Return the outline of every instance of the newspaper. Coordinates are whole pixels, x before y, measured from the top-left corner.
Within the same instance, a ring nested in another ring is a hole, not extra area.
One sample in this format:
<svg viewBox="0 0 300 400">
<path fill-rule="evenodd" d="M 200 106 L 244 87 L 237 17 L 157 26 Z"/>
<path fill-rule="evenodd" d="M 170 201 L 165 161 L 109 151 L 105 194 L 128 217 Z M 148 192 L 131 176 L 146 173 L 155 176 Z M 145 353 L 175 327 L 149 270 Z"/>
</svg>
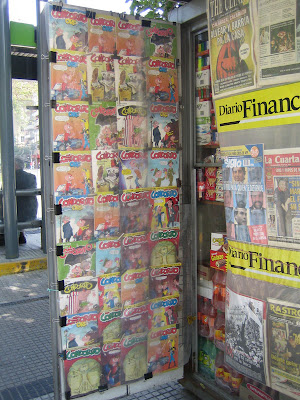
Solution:
<svg viewBox="0 0 300 400">
<path fill-rule="evenodd" d="M 300 399 L 300 306 L 297 304 L 272 299 L 268 299 L 267 308 L 267 318 L 269 335 L 266 341 L 269 346 L 270 377 L 271 387 L 295 399 Z"/>
<path fill-rule="evenodd" d="M 223 161 L 223 175 L 224 200 L 227 235 L 228 239 L 267 245 L 266 211 L 266 200 L 264 186 L 263 144 L 258 144 L 254 145 L 245 145 L 220 148 Z"/>
<path fill-rule="evenodd" d="M 300 5 L 298 0 L 258 0 L 257 10 L 258 20 L 258 26 L 256 44 L 258 59 L 258 81 L 259 85 L 271 85 L 295 81 L 299 80 L 300 68 Z"/>
<path fill-rule="evenodd" d="M 300 239 L 300 148 L 292 148 L 290 149 L 285 149 L 269 150 L 265 151 L 265 166 L 266 182 L 267 204 L 267 221 L 269 245 L 286 247 L 299 249 Z"/>
<path fill-rule="evenodd" d="M 247 90 L 255 88 L 255 78 L 256 70 L 253 52 L 254 44 L 253 13 L 255 1 L 243 1 L 209 0 L 208 5 L 208 18 L 210 45 L 210 57 L 212 84 L 214 98 L 228 95 L 234 92 L 239 92 L 244 89 Z"/>
<path fill-rule="evenodd" d="M 264 341 L 265 319 L 265 302 L 235 293 L 227 287 L 226 292 L 226 306 L 225 315 L 226 337 L 225 341 L 226 345 L 225 362 L 232 367 L 238 372 L 264 384 L 266 383 Z"/>
</svg>

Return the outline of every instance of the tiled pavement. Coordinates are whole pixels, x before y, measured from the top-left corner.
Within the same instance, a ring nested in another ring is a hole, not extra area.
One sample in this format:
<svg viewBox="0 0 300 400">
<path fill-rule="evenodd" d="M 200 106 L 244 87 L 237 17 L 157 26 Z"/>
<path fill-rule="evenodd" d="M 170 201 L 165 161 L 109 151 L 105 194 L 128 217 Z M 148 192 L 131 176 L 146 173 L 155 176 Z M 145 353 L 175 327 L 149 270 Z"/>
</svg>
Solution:
<svg viewBox="0 0 300 400">
<path fill-rule="evenodd" d="M 0 330 L 1 334 L 0 349 L 0 400 L 54 400 L 52 377 L 51 350 L 49 305 L 47 288 L 48 284 L 47 270 L 39 270 L 20 274 L 8 275 L 0 277 Z M 121 398 L 124 400 L 193 400 L 197 398 L 189 393 L 176 381 L 169 384 Z"/>
</svg>

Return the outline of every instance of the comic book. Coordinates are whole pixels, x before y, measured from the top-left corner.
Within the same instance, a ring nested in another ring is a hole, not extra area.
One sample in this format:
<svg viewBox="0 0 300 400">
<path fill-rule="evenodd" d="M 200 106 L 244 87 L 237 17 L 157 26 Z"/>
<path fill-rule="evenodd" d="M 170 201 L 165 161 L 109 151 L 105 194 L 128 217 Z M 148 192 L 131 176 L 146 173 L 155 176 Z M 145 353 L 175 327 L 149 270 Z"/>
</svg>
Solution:
<svg viewBox="0 0 300 400">
<path fill-rule="evenodd" d="M 92 159 L 94 183 L 95 190 L 97 193 L 108 192 L 118 192 L 119 188 L 119 152 L 111 150 L 92 150 Z"/>
<path fill-rule="evenodd" d="M 179 232 L 179 230 L 170 229 L 168 230 L 162 230 L 154 232 L 149 232 L 149 239 L 150 261 L 150 266 L 154 267 L 159 266 L 176 264 L 178 261 Z"/>
<path fill-rule="evenodd" d="M 98 330 L 97 313 L 95 312 L 89 312 L 67 317 L 66 326 L 61 328 L 62 349 L 67 350 L 76 347 L 83 347 L 92 345 L 96 345 L 100 344 L 99 334 Z"/>
<path fill-rule="evenodd" d="M 115 308 L 119 308 L 121 304 L 120 293 L 121 283 L 121 279 L 120 274 L 116 272 L 111 274 L 103 275 L 98 278 L 99 302 L 99 306 L 101 311 L 110 311 Z"/>
<path fill-rule="evenodd" d="M 144 29 L 141 24 L 141 21 L 136 20 L 132 20 L 128 21 L 128 20 L 117 19 L 117 54 L 121 56 L 142 56 L 144 53 Z"/>
<path fill-rule="evenodd" d="M 129 233 L 134 233 L 147 231 L 149 227 L 150 210 L 149 201 L 150 191 L 146 190 L 140 190 L 138 191 L 127 191 L 122 193 L 120 197 L 120 210 L 121 232 L 126 234 Z"/>
<path fill-rule="evenodd" d="M 105 54 L 99 53 L 92 53 L 88 58 L 88 66 L 87 70 L 88 74 L 88 86 L 89 94 L 91 94 L 93 103 L 97 102 L 108 101 L 115 101 L 116 97 L 115 88 L 115 80 L 114 59 L 112 55 Z"/>
<path fill-rule="evenodd" d="M 87 75 L 87 56 L 83 53 L 77 53 L 70 51 L 65 51 L 61 50 L 56 52 L 56 63 L 52 62 L 51 64 L 51 99 L 58 101 L 84 101 L 88 100 Z"/>
<path fill-rule="evenodd" d="M 129 270 L 125 272 L 122 276 L 121 281 L 121 297 L 122 305 L 125 306 L 135 305 L 136 304 L 141 303 L 147 300 L 149 296 L 149 272 L 147 268 L 142 268 L 137 270 Z"/>
<path fill-rule="evenodd" d="M 120 272 L 121 246 L 121 240 L 101 240 L 96 243 L 96 276 L 100 276 L 108 274 Z"/>
<path fill-rule="evenodd" d="M 90 149 L 90 145 L 89 136 L 90 138 L 88 119 L 88 103 L 64 102 L 57 102 L 56 108 L 52 110 L 53 140 L 53 151 L 82 151 Z"/>
<path fill-rule="evenodd" d="M 59 153 L 59 162 L 54 164 L 54 183 L 55 195 L 60 197 L 63 196 L 80 196 L 93 194 L 94 190 L 93 187 L 91 157 L 91 152 L 66 152 L 68 151 Z"/>
<path fill-rule="evenodd" d="M 149 330 L 161 327 L 169 326 L 170 325 L 177 324 L 178 320 L 179 296 L 167 296 L 167 297 L 155 299 L 152 299 L 149 304 L 149 327 L 148 325 Z"/>
<path fill-rule="evenodd" d="M 78 281 L 71 279 L 64 280 L 64 289 L 59 293 L 60 307 L 60 316 L 67 316 L 92 311 L 99 312 L 98 285 L 98 280 L 91 278 L 86 278 Z"/>
<path fill-rule="evenodd" d="M 108 310 L 102 310 L 98 315 L 99 319 L 98 320 L 98 324 L 101 343 L 105 344 L 120 340 L 121 336 L 121 318 L 122 312 L 121 308 L 115 308 Z"/>
<path fill-rule="evenodd" d="M 179 331 L 176 327 L 176 325 L 172 325 L 165 328 L 156 328 L 150 331 L 148 335 L 148 372 L 152 372 L 154 376 L 166 371 L 178 368 L 178 351 Z"/>
<path fill-rule="evenodd" d="M 148 234 L 130 234 L 122 236 L 122 248 L 121 252 L 122 256 L 121 261 L 121 272 L 124 272 L 130 269 L 130 270 L 144 268 L 148 267 L 149 263 Z"/>
<path fill-rule="evenodd" d="M 148 155 L 148 187 L 177 187 L 177 180 L 179 177 L 179 158 L 178 154 L 174 151 L 152 150 Z"/>
<path fill-rule="evenodd" d="M 101 348 L 99 344 L 98 346 L 85 347 L 73 350 L 68 350 L 66 353 L 66 360 L 64 360 L 64 368 L 66 380 L 66 389 L 71 392 L 71 398 L 77 397 L 92 392 L 98 391 L 101 381 Z"/>
<path fill-rule="evenodd" d="M 170 104 L 152 103 L 150 107 L 150 116 L 148 119 L 149 145 L 154 148 L 166 148 L 175 149 L 179 147 L 179 131 L 178 112 L 178 108 L 176 104 Z"/>
<path fill-rule="evenodd" d="M 155 57 L 168 58 L 177 59 L 177 40 L 176 38 L 177 30 L 176 26 L 169 24 L 158 22 L 151 22 L 151 27 L 145 28 L 145 36 L 146 56 Z"/>
<path fill-rule="evenodd" d="M 99 195 L 98 195 L 95 201 L 95 237 L 99 239 L 108 238 L 118 238 L 120 234 L 120 216 L 119 199 L 119 195 L 115 195 L 111 193 L 104 193 Z"/>
<path fill-rule="evenodd" d="M 56 197 L 56 205 L 61 205 L 62 209 L 62 213 L 55 216 L 56 230 L 56 243 L 58 244 L 84 240 L 89 240 L 93 238 L 94 226 L 94 197 L 90 196 L 64 196 L 60 197 Z"/>
<path fill-rule="evenodd" d="M 89 19 L 88 24 L 88 42 L 89 52 L 98 53 L 106 53 L 113 54 L 116 49 L 116 18 L 110 15 L 103 15 L 96 13 L 95 19 Z"/>
<path fill-rule="evenodd" d="M 126 336 L 139 333 L 143 333 L 148 331 L 148 303 L 147 302 L 136 305 L 138 306 L 128 306 L 124 307 L 122 314 L 121 320 L 122 324 L 122 335 Z"/>
<path fill-rule="evenodd" d="M 141 151 L 130 150 L 128 151 L 120 151 L 120 171 L 119 186 L 120 190 L 134 190 L 147 187 L 147 175 L 148 171 L 147 164 L 148 166 L 147 157 L 147 152 Z"/>
<path fill-rule="evenodd" d="M 147 68 L 147 90 L 148 98 L 153 102 L 178 103 L 178 80 L 176 64 L 174 59 L 167 60 L 162 58 L 154 57 L 150 57 L 148 61 Z"/>
<path fill-rule="evenodd" d="M 179 296 L 179 281 L 181 265 L 182 264 L 178 263 L 171 266 L 161 267 L 152 267 L 150 271 L 150 298 L 158 298 L 168 296 Z"/>
<path fill-rule="evenodd" d="M 179 203 L 179 196 L 178 189 L 163 189 L 156 189 L 151 191 L 150 199 L 151 213 L 151 230 L 153 231 L 162 229 L 175 228 L 180 228 Z"/>
<path fill-rule="evenodd" d="M 86 241 L 77 241 L 79 242 L 67 243 L 63 243 L 63 255 L 57 257 L 57 262 L 58 280 L 72 279 L 77 278 L 91 277 L 96 275 L 95 267 L 96 263 L 96 247 L 95 243 L 90 243 Z"/>
<path fill-rule="evenodd" d="M 108 387 L 114 387 L 120 385 L 120 370 L 121 344 L 119 340 L 114 342 L 105 344 L 102 347 L 102 363 L 103 385 L 108 385 Z"/>
<path fill-rule="evenodd" d="M 120 102 L 128 101 L 129 102 L 143 102 L 145 98 L 146 94 L 146 83 L 145 62 L 142 58 L 138 57 L 124 56 L 117 59 L 115 64 L 116 72 L 115 70 L 116 78 L 116 90 L 119 103 Z"/>
<path fill-rule="evenodd" d="M 146 147 L 148 139 L 147 122 L 147 108 L 141 103 L 137 102 L 131 103 L 123 103 L 117 106 L 117 128 L 119 141 L 117 146 L 121 149 L 131 148 L 132 149 L 142 149 Z"/>
<path fill-rule="evenodd" d="M 91 149 L 94 150 L 98 149 L 101 150 L 109 150 L 118 148 L 118 144 L 120 140 L 118 136 L 117 125 L 116 102 L 102 102 L 95 104 L 89 106 L 89 119 L 90 141 Z"/>
<path fill-rule="evenodd" d="M 124 383 L 134 381 L 144 377 L 144 374 L 147 373 L 147 333 L 141 333 L 122 337 L 121 342 L 121 383 Z"/>
<path fill-rule="evenodd" d="M 60 11 L 54 11 L 52 6 L 50 6 L 49 27 L 49 45 L 50 49 L 68 50 L 80 52 L 84 52 L 87 51 L 88 43 L 88 18 L 86 17 L 86 13 L 78 9 L 63 9 Z"/>
</svg>

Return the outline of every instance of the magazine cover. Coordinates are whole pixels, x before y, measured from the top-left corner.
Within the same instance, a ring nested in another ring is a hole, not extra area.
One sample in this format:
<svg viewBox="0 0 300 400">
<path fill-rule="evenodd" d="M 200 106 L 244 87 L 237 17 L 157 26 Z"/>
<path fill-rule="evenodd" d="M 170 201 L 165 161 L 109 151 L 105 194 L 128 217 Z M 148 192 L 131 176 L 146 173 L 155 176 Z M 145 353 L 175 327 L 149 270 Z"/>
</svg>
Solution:
<svg viewBox="0 0 300 400">
<path fill-rule="evenodd" d="M 53 151 L 73 151 L 90 150 L 88 114 L 88 103 L 81 103 L 71 102 L 67 103 L 61 102 L 57 102 L 56 108 L 52 110 L 53 141 Z"/>
<path fill-rule="evenodd" d="M 118 192 L 119 188 L 119 151 L 102 150 L 92 150 L 92 162 L 94 174 L 94 185 L 96 193 L 107 192 Z"/>
<path fill-rule="evenodd" d="M 179 147 L 179 130 L 178 113 L 178 109 L 176 104 L 168 104 L 152 103 L 150 107 L 150 116 L 148 119 L 148 127 L 150 135 L 149 141 L 150 147 L 157 148 L 166 148 L 175 149 Z"/>
<path fill-rule="evenodd" d="M 115 80 L 114 59 L 112 55 L 97 53 L 92 53 L 88 58 L 88 66 L 87 73 L 88 71 L 89 94 L 91 94 L 93 103 L 97 102 L 108 101 L 115 101 L 116 97 L 115 88 Z"/>
<path fill-rule="evenodd" d="M 147 109 L 142 103 L 136 102 L 130 105 L 127 101 L 127 103 L 123 103 L 117 106 L 117 113 L 118 117 L 117 124 L 117 128 L 119 141 L 118 146 L 121 149 L 131 148 L 135 149 L 144 148 L 147 146 L 148 137 L 147 126 Z"/>
<path fill-rule="evenodd" d="M 56 232 L 56 243 L 58 244 L 71 242 L 85 240 L 90 240 L 93 238 L 94 226 L 94 197 L 90 196 L 63 196 L 61 197 L 56 197 L 56 205 L 61 205 L 62 209 L 62 214 L 55 216 Z"/>
<path fill-rule="evenodd" d="M 127 102 L 135 101 L 142 102 L 145 100 L 146 92 L 146 83 L 145 62 L 139 57 L 123 56 L 118 58 L 115 65 L 116 67 L 116 85 L 118 101 L 120 102 L 129 101 Z"/>
<path fill-rule="evenodd" d="M 98 53 L 106 53 L 113 54 L 116 49 L 116 18 L 110 15 L 103 15 L 96 13 L 95 19 L 88 19 L 88 44 L 89 52 Z"/>
<path fill-rule="evenodd" d="M 93 194 L 94 190 L 93 187 L 91 157 L 91 152 L 60 152 L 60 159 L 59 163 L 54 163 L 54 183 L 55 195 L 60 197 L 63 196 L 80 196 Z"/>
<path fill-rule="evenodd" d="M 101 371 L 101 346 L 92 346 L 73 350 L 68 350 L 66 354 L 66 360 L 64 360 L 64 368 L 66 380 L 66 389 L 71 392 L 71 399 L 89 393 L 98 391 L 98 387 L 100 386 L 102 372 Z"/>
<path fill-rule="evenodd" d="M 122 276 L 121 281 L 121 297 L 122 305 L 125 306 L 135 305 L 136 304 L 141 303 L 147 300 L 149 296 L 149 271 L 146 269 L 139 269 L 137 270 L 129 270 L 125 272 Z"/>
<path fill-rule="evenodd" d="M 121 272 L 120 271 L 121 248 L 121 244 L 120 240 L 101 240 L 96 243 L 96 276 L 100 276 L 108 274 Z"/>
<path fill-rule="evenodd" d="M 168 58 L 177 59 L 177 41 L 176 37 L 177 31 L 177 27 L 173 25 L 159 22 L 152 21 L 150 27 L 145 28 L 145 36 L 146 56 L 155 57 Z"/>
<path fill-rule="evenodd" d="M 174 59 L 167 60 L 165 59 L 154 57 L 150 57 L 148 61 L 147 76 L 147 93 L 150 94 L 150 101 L 155 102 L 178 103 L 178 83 L 177 70 Z"/>
<path fill-rule="evenodd" d="M 233 92 L 244 90 L 253 90 L 256 85 L 255 79 L 256 71 L 254 57 L 254 35 L 253 18 L 254 2 L 247 0 L 246 1 L 232 2 L 229 6 L 225 6 L 224 2 L 220 3 L 220 7 L 216 4 L 214 0 L 209 0 L 208 5 L 208 21 L 210 48 L 210 63 L 213 91 L 214 97 L 219 96 L 227 96 Z"/>
<path fill-rule="evenodd" d="M 148 153 L 148 187 L 177 187 L 177 180 L 179 177 L 179 155 L 174 151 L 170 151 L 154 150 Z"/>
<path fill-rule="evenodd" d="M 83 313 L 84 312 L 94 311 L 99 312 L 98 285 L 97 279 L 87 278 L 81 280 L 75 281 L 72 279 L 68 279 L 64 280 L 64 289 L 59 293 L 60 305 L 60 316 L 66 316 Z"/>
<path fill-rule="evenodd" d="M 90 141 L 91 149 L 94 150 L 98 149 L 101 150 L 109 150 L 118 148 L 118 144 L 120 140 L 118 136 L 117 127 L 116 102 L 102 102 L 95 104 L 89 106 L 89 119 Z"/>
<path fill-rule="evenodd" d="M 265 364 L 266 366 L 264 341 L 265 331 L 266 305 L 263 301 L 236 293 L 226 287 L 225 320 L 226 333 L 225 342 L 226 349 L 225 356 L 225 362 L 237 371 L 261 383 L 266 384 L 266 377 Z"/>
<path fill-rule="evenodd" d="M 113 309 L 107 310 L 103 310 L 98 314 L 99 318 L 98 323 L 101 343 L 107 344 L 113 342 L 120 340 L 121 334 L 121 320 L 122 310 L 118 307 Z"/>
<path fill-rule="evenodd" d="M 120 341 L 104 344 L 102 347 L 102 367 L 103 381 L 103 385 L 108 385 L 108 387 L 114 387 L 120 385 L 120 369 L 121 345 Z"/>
<path fill-rule="evenodd" d="M 153 329 L 167 326 L 177 324 L 178 320 L 179 296 L 166 296 L 168 297 L 152 299 L 149 304 L 149 330 Z"/>
<path fill-rule="evenodd" d="M 140 269 L 148 267 L 149 263 L 149 257 L 148 234 L 131 234 L 129 235 L 124 235 L 122 238 L 122 247 L 121 271 L 122 273 L 128 270 Z"/>
<path fill-rule="evenodd" d="M 260 244 L 268 244 L 266 218 L 266 198 L 264 178 L 264 155 L 263 144 L 257 144 L 255 145 L 246 145 L 227 147 L 222 148 L 221 153 L 223 161 L 223 168 L 222 172 L 224 193 L 224 200 L 227 234 L 228 238 L 246 242 L 250 242 Z"/>
<path fill-rule="evenodd" d="M 87 74 L 87 56 L 83 54 L 59 50 L 56 54 L 56 62 L 50 64 L 51 86 L 51 99 L 58 101 L 60 100 L 67 101 L 88 101 Z"/>
<path fill-rule="evenodd" d="M 271 387 L 295 399 L 299 399 L 300 393 L 300 380 L 299 376 L 300 362 L 300 344 L 299 340 L 300 334 L 300 309 L 299 304 L 292 303 L 274 299 L 268 299 L 268 315 L 267 319 L 268 323 L 268 328 L 270 335 L 266 343 L 269 349 L 270 375 Z"/>
<path fill-rule="evenodd" d="M 167 230 L 154 232 L 150 232 L 149 235 L 150 260 L 150 266 L 154 267 L 159 266 L 176 264 L 178 261 L 179 234 L 179 230 L 172 230 L 171 229 Z"/>
<path fill-rule="evenodd" d="M 68 50 L 80 52 L 86 52 L 88 45 L 88 19 L 82 10 L 62 7 L 64 8 L 60 11 L 54 11 L 52 6 L 50 6 L 49 27 L 49 45 L 50 49 Z"/>
<path fill-rule="evenodd" d="M 95 200 L 95 236 L 97 239 L 110 238 L 118 238 L 120 235 L 120 216 L 119 199 L 119 195 L 115 195 L 111 193 L 104 193 L 97 196 Z"/>
<path fill-rule="evenodd" d="M 126 234 L 131 233 L 143 232 L 148 230 L 149 228 L 150 209 L 149 200 L 150 192 L 146 190 L 138 190 L 140 191 L 128 192 L 123 192 L 120 197 L 120 210 L 121 228 L 121 232 Z"/>
<path fill-rule="evenodd" d="M 269 245 L 274 246 L 280 246 L 298 249 L 300 242 L 300 208 L 299 204 L 300 200 L 299 193 L 300 195 L 300 148 L 285 149 L 269 150 L 265 151 L 265 169 L 266 183 L 267 205 L 267 220 Z"/>
<path fill-rule="evenodd" d="M 121 56 L 142 56 L 144 53 L 144 29 L 141 24 L 141 21 L 132 19 L 128 21 L 128 20 L 117 19 L 117 54 Z"/>
<path fill-rule="evenodd" d="M 146 303 L 141 303 L 136 306 L 125 306 L 122 313 L 122 320 L 121 318 L 122 326 L 122 336 L 124 335 L 126 336 L 134 334 L 143 333 L 148 331 L 148 303 L 144 302 Z"/>
<path fill-rule="evenodd" d="M 152 372 L 154 376 L 155 375 L 171 370 L 178 368 L 178 352 L 179 332 L 175 325 L 171 325 L 166 328 L 156 328 L 150 331 L 148 335 L 148 372 Z"/>
<path fill-rule="evenodd" d="M 96 247 L 95 243 L 90 243 L 86 241 L 79 241 L 72 243 L 67 243 L 63 244 L 63 255 L 57 257 L 57 261 L 58 281 L 62 280 L 69 279 L 89 277 L 96 275 L 95 269 L 96 261 Z"/>
<path fill-rule="evenodd" d="M 152 267 L 150 270 L 150 298 L 159 298 L 167 296 L 179 296 L 179 281 L 181 266 L 180 262 L 171 266 L 161 267 Z"/>
<path fill-rule="evenodd" d="M 121 282 L 121 278 L 119 273 L 113 273 L 111 274 L 103 275 L 98 278 L 99 302 L 99 306 L 101 311 L 110 311 L 115 308 L 119 308 L 121 305 L 120 294 Z"/>
<path fill-rule="evenodd" d="M 125 383 L 137 380 L 144 377 L 147 372 L 147 333 L 141 333 L 133 335 L 124 336 L 121 341 L 121 383 Z"/>
<path fill-rule="evenodd" d="M 61 328 L 62 349 L 67 350 L 76 347 L 83 347 L 92 345 L 92 346 L 100 344 L 97 319 L 97 313 L 92 312 L 90 313 L 83 313 L 75 316 L 74 320 L 71 315 L 67 320 L 67 326 Z"/>
<path fill-rule="evenodd" d="M 134 190 L 147 187 L 147 173 L 148 171 L 147 152 L 130 150 L 131 151 L 120 151 L 120 175 L 119 184 L 120 190 Z"/>
<path fill-rule="evenodd" d="M 152 190 L 150 195 L 151 217 L 151 231 L 163 229 L 174 228 L 180 228 L 179 203 L 179 194 L 178 189 L 163 189 L 158 189 Z"/>
</svg>

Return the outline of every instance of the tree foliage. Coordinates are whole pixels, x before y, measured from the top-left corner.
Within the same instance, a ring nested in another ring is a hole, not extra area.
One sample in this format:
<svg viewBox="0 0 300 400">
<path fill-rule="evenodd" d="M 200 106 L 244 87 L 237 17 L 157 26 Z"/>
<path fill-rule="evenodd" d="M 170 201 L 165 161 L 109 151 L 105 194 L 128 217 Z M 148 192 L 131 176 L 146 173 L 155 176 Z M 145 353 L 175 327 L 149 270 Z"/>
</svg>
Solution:
<svg viewBox="0 0 300 400">
<path fill-rule="evenodd" d="M 131 2 L 130 9 L 131 15 L 138 15 L 142 14 L 144 18 L 155 19 L 160 19 L 167 20 L 168 14 L 174 7 L 176 3 L 174 1 L 164 0 L 126 0 L 126 4 Z"/>
</svg>

